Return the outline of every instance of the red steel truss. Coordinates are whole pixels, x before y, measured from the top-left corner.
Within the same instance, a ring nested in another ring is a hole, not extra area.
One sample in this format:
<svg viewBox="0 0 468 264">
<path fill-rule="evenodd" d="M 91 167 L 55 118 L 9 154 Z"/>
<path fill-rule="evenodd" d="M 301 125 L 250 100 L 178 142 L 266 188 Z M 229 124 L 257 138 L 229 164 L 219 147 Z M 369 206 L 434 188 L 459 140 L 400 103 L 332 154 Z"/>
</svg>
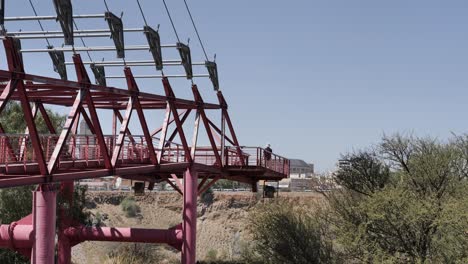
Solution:
<svg viewBox="0 0 468 264">
<path fill-rule="evenodd" d="M 86 240 L 158 243 L 166 243 L 182 251 L 182 263 L 195 263 L 196 227 L 196 211 L 197 197 L 220 179 L 224 179 L 251 184 L 255 192 L 258 180 L 279 180 L 289 176 L 289 160 L 274 154 L 269 160 L 265 160 L 263 149 L 255 147 L 241 147 L 238 140 L 228 112 L 228 107 L 221 91 L 217 91 L 218 103 L 205 103 L 196 85 L 192 86 L 193 100 L 180 99 L 175 95 L 168 78 L 162 78 L 165 95 L 141 92 L 130 67 L 123 68 L 128 89 L 101 86 L 92 84 L 79 54 L 73 54 L 73 61 L 78 81 L 70 81 L 29 74 L 25 72 L 21 56 L 15 38 L 5 37 L 3 41 L 9 70 L 0 70 L 1 91 L 0 100 L 0 114 L 9 101 L 19 101 L 28 127 L 24 134 L 7 134 L 0 123 L 0 188 L 38 184 L 38 189 L 34 195 L 34 209 L 31 215 L 11 224 L 0 226 L 0 247 L 6 247 L 25 255 L 35 263 L 52 263 L 54 257 L 55 233 L 58 232 L 58 263 L 70 263 L 72 246 Z M 167 230 L 147 230 L 131 228 L 85 228 L 65 217 L 55 230 L 56 192 L 62 192 L 68 199 L 68 204 L 73 203 L 73 180 L 113 176 L 147 182 L 148 189 L 153 189 L 155 183 L 165 181 L 185 197 L 182 224 Z M 45 109 L 45 105 L 61 105 L 70 109 L 62 131 L 56 131 Z M 117 135 L 104 135 L 97 109 L 110 110 L 120 125 Z M 165 119 L 159 128 L 152 128 L 153 122 L 148 122 L 149 110 L 160 110 Z M 35 120 L 40 113 L 49 129 L 49 134 L 39 134 Z M 77 129 L 80 118 L 86 122 L 93 135 L 79 135 Z M 129 125 L 131 118 L 137 118 L 142 135 L 132 134 Z M 222 120 L 210 120 L 207 111 L 219 111 Z M 197 142 L 202 135 L 209 141 L 209 146 L 198 146 Z M 189 126 L 188 121 L 190 116 L 195 116 L 193 125 Z M 187 127 L 192 127 L 190 136 Z"/>
</svg>

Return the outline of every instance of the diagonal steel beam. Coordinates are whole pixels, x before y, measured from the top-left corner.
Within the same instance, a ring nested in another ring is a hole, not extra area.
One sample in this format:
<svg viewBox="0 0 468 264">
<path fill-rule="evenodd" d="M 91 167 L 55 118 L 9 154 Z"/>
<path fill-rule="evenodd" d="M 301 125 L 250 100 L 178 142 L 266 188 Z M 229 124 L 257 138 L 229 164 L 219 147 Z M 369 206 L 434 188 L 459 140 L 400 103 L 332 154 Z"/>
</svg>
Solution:
<svg viewBox="0 0 468 264">
<path fill-rule="evenodd" d="M 24 153 L 26 149 L 27 138 L 29 134 L 29 129 L 30 128 L 26 127 L 23 138 L 22 137 L 21 143 L 19 157 L 20 160 L 25 160 L 26 158 Z M 34 105 L 32 109 L 32 115 L 34 121 L 37 115 L 38 109 L 37 103 L 34 103 Z"/>
<path fill-rule="evenodd" d="M 10 142 L 8 137 L 5 138 L 5 142 L 7 150 L 7 151 L 13 161 L 18 161 L 18 159 L 15 154 L 12 146 Z M 0 132 L 1 134 L 5 134 L 5 131 L 2 125 L 0 123 Z"/>
<path fill-rule="evenodd" d="M 181 120 L 181 124 L 183 125 L 187 119 L 192 110 L 190 109 L 188 110 L 187 110 Z M 177 127 L 176 127 L 173 132 L 170 136 L 167 141 L 172 142 L 177 134 L 178 132 L 178 131 Z"/>
<path fill-rule="evenodd" d="M 159 128 L 152 131 L 151 135 L 154 136 L 160 132 L 161 132 L 164 126 L 164 125 Z M 190 109 L 182 111 L 179 115 L 179 117 L 183 115 L 188 111 L 190 111 Z M 169 124 L 172 124 L 174 122 L 174 118 L 171 118 L 170 122 L 169 120 Z"/>
<path fill-rule="evenodd" d="M 140 101 L 138 96 L 139 90 L 138 86 L 134 78 L 130 68 L 126 67 L 124 71 L 126 77 L 128 89 L 133 92 L 134 106 L 137 112 L 140 122 L 146 143 L 148 148 L 149 154 L 150 159 L 153 165 L 159 165 L 158 161 L 152 140 L 144 114 Z"/>
<path fill-rule="evenodd" d="M 118 138 L 117 139 L 112 156 L 111 161 L 113 167 L 115 167 L 119 157 L 124 141 L 130 120 L 132 113 L 134 105 L 134 101 L 132 97 L 130 97 L 128 101 L 126 112 L 122 122 L 121 121 L 121 126 Z"/>
<path fill-rule="evenodd" d="M 216 159 L 217 165 L 221 167 L 222 165 L 221 157 L 218 150 L 218 146 L 217 146 L 212 133 L 209 122 L 204 109 L 201 107 L 197 110 L 200 114 L 203 123 L 210 143 L 214 154 Z M 192 89 L 194 96 L 195 101 L 200 105 L 204 103 L 196 85 L 192 85 Z"/>
<path fill-rule="evenodd" d="M 200 195 L 204 193 L 206 191 L 220 179 L 221 179 L 221 175 L 216 176 L 213 180 L 212 178 L 212 181 L 206 184 L 201 188 L 202 189 L 198 191 L 198 195 Z"/>
<path fill-rule="evenodd" d="M 157 159 L 158 157 L 158 162 L 161 163 L 161 158 L 162 158 L 166 140 L 168 127 L 170 123 L 171 111 L 169 103 L 167 103 L 165 114 L 165 119 L 164 119 L 160 137 L 158 149 L 158 154 Z"/>
<path fill-rule="evenodd" d="M 218 96 L 219 103 L 222 109 L 222 113 L 230 131 L 231 136 L 234 143 L 233 145 L 237 148 L 236 149 L 237 154 L 242 166 L 246 165 L 245 164 L 245 161 L 243 157 L 242 151 L 239 144 L 235 131 L 230 118 L 229 114 L 227 110 L 228 106 L 226 101 L 221 91 L 217 91 L 217 98 Z"/>
<path fill-rule="evenodd" d="M 0 110 L 4 109 L 4 105 L 10 96 L 15 86 L 22 108 L 27 126 L 29 130 L 32 145 L 41 175 L 48 175 L 49 173 L 37 130 L 31 108 L 29 99 L 27 95 L 24 83 L 24 67 L 22 58 L 19 52 L 18 52 L 21 47 L 20 41 L 10 37 L 5 37 L 3 42 L 6 53 L 8 68 L 10 72 L 22 73 L 18 76 L 10 75 L 11 79 L 16 79 L 16 85 L 11 85 L 11 81 L 7 86 L 10 90 L 4 90 L 1 97 L 2 101 L 0 106 Z"/>
<path fill-rule="evenodd" d="M 208 121 L 212 128 L 222 137 L 222 133 L 223 134 L 221 129 L 219 129 L 208 117 Z M 235 144 L 232 139 L 231 139 L 226 135 L 225 134 L 225 138 L 230 144 L 235 145 Z"/>
<path fill-rule="evenodd" d="M 19 80 L 15 79 L 9 81 L 3 90 L 1 95 L 0 96 L 0 113 L 2 112 L 11 96 L 16 88 Z"/>
<path fill-rule="evenodd" d="M 87 113 L 83 107 L 82 105 L 80 108 L 80 113 L 83 118 L 83 119 L 86 123 L 89 129 L 92 134 L 96 134 L 96 131 L 92 122 L 90 118 Z M 78 121 L 77 124 L 79 123 Z"/>
<path fill-rule="evenodd" d="M 46 125 L 48 129 L 51 134 L 56 134 L 56 132 L 55 128 L 52 123 L 48 114 L 42 103 L 38 102 L 36 105 L 41 113 L 41 115 L 43 118 Z"/>
<path fill-rule="evenodd" d="M 196 156 L 196 152 L 198 139 L 199 132 L 200 114 L 201 110 L 197 110 L 196 116 L 195 118 L 193 134 L 192 138 L 191 153 L 192 160 L 196 161 L 195 160 Z"/>
<path fill-rule="evenodd" d="M 167 78 L 163 78 L 162 80 L 167 99 L 168 102 L 170 106 L 176 125 L 178 133 L 182 143 L 186 158 L 189 163 L 193 162 L 190 149 L 187 143 L 186 137 L 183 128 L 182 123 L 177 112 L 177 110 L 174 104 L 174 102 L 175 98 L 176 98 L 171 86 Z"/>
<path fill-rule="evenodd" d="M 136 144 L 136 142 L 133 137 L 129 129 L 127 128 L 126 132 L 125 132 L 133 146 L 137 145 Z M 120 110 L 114 109 L 114 113 L 115 115 L 118 119 L 121 124 L 123 122 L 123 118 L 120 112 L 118 111 Z"/>
<path fill-rule="evenodd" d="M 89 111 L 90 117 L 94 127 L 97 140 L 98 144 L 104 160 L 104 164 L 106 169 L 112 169 L 111 158 L 108 151 L 97 113 L 91 94 L 92 93 L 88 91 L 85 95 L 84 100 L 86 101 L 86 105 Z M 89 77 L 83 64 L 81 58 L 79 54 L 73 54 L 73 61 L 75 62 L 75 66 L 78 82 L 81 83 L 83 89 L 89 90 L 89 87 L 91 84 Z"/>
<path fill-rule="evenodd" d="M 55 171 L 57 162 L 69 135 L 72 131 L 74 126 L 73 125 L 81 107 L 83 101 L 86 96 L 87 90 L 84 89 L 79 91 L 76 97 L 70 112 L 69 113 L 67 119 L 60 135 L 53 152 L 48 164 L 48 170 L 52 175 Z"/>
</svg>

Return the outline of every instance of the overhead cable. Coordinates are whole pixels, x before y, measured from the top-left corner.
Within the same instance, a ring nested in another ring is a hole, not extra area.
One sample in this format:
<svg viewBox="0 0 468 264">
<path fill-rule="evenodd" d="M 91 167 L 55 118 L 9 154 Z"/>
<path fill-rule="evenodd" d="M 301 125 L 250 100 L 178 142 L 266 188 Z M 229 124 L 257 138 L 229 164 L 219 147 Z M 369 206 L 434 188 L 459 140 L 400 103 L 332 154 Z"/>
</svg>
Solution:
<svg viewBox="0 0 468 264">
<path fill-rule="evenodd" d="M 38 17 L 38 15 L 35 8 L 33 3 L 32 0 L 29 0 L 29 2 L 33 11 L 36 17 L 37 15 Z M 43 26 L 40 20 L 37 20 L 38 23 L 42 31 L 45 31 Z M 47 41 L 48 46 L 52 46 L 51 45 L 47 37 L 45 37 L 46 43 Z"/>
<path fill-rule="evenodd" d="M 171 23 L 175 34 L 178 41 L 179 43 L 180 41 L 180 40 L 176 29 L 173 21 L 171 16 L 167 5 L 165 1 L 166 0 L 162 0 L 164 4 L 166 11 Z"/>
<path fill-rule="evenodd" d="M 197 36 L 200 44 L 204 53 L 205 57 L 207 61 L 209 60 L 204 46 L 198 31 L 192 15 L 189 7 L 186 0 L 184 0 L 185 5 L 191 20 L 193 26 Z"/>
</svg>

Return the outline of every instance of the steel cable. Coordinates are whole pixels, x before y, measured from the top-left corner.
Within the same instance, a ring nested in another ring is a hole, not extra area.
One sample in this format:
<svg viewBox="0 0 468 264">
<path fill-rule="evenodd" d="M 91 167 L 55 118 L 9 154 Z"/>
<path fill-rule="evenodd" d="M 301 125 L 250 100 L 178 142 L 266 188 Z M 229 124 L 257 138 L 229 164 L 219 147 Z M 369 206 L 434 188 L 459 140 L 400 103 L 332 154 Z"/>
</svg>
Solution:
<svg viewBox="0 0 468 264">
<path fill-rule="evenodd" d="M 186 0 L 184 0 L 185 5 L 191 20 L 193 26 L 199 41 L 203 51 L 206 59 L 207 61 L 209 60 L 204 46 L 200 36 L 197 28 L 192 15 L 189 7 Z"/>
</svg>

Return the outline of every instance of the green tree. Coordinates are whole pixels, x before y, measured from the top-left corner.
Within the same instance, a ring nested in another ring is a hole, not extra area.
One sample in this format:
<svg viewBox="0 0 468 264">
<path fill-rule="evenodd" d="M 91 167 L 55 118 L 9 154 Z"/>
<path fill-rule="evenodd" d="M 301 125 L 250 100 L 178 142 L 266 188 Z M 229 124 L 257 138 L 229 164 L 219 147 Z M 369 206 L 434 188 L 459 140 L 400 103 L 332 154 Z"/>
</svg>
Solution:
<svg viewBox="0 0 468 264">
<path fill-rule="evenodd" d="M 24 114 L 21 105 L 17 102 L 11 101 L 7 103 L 5 108 L 0 115 L 0 122 L 5 130 L 6 133 L 24 133 L 26 128 L 26 123 L 24 118 Z M 58 131 L 63 127 L 66 117 L 49 109 L 45 109 L 53 126 Z M 37 130 L 41 134 L 46 134 L 50 133 L 47 127 L 43 117 L 38 110 L 38 113 L 35 120 Z"/>
<path fill-rule="evenodd" d="M 295 206 L 292 202 L 282 200 L 264 204 L 260 204 L 251 212 L 248 226 L 248 230 L 253 238 L 253 243 L 244 249 L 243 255 L 245 263 L 292 264 L 331 263 L 333 260 L 333 247 L 331 238 L 327 235 L 330 233 L 326 224 L 316 217 L 316 213 L 307 208 L 299 207 Z"/>
<path fill-rule="evenodd" d="M 35 189 L 35 186 L 26 186 L 20 187 L 0 189 L 0 220 L 2 224 L 9 224 L 14 221 L 16 221 L 30 214 L 32 210 L 32 193 Z M 26 125 L 22 108 L 18 102 L 9 102 L 0 115 L 0 123 L 4 128 L 6 133 L 25 133 Z M 27 259 L 21 255 L 14 252 L 8 249 L 0 249 L 0 263 L 30 263 Z M 57 131 L 63 127 L 65 116 L 55 113 L 48 109 L 46 110 L 52 123 Z M 49 131 L 42 116 L 38 115 L 36 118 L 36 126 L 40 134 L 41 133 L 49 133 Z"/>
<path fill-rule="evenodd" d="M 341 168 L 335 175 L 337 182 L 342 183 L 342 190 L 326 195 L 335 216 L 331 221 L 336 228 L 337 240 L 349 262 L 353 261 L 375 263 L 465 263 L 468 259 L 468 238 L 465 233 L 468 229 L 468 209 L 467 205 L 468 189 L 468 158 L 468 137 L 456 137 L 445 144 L 433 139 L 396 136 L 384 138 L 378 148 L 378 154 L 358 152 L 347 155 L 349 165 Z M 349 168 L 360 168 L 355 170 Z"/>
</svg>

